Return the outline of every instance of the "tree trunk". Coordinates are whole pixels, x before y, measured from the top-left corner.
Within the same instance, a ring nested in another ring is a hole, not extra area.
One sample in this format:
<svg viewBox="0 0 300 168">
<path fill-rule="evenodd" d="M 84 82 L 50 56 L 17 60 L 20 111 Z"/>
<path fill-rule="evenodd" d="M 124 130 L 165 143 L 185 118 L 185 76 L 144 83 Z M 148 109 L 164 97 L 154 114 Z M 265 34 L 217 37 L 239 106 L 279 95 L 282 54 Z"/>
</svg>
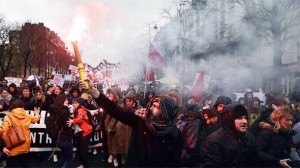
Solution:
<svg viewBox="0 0 300 168">
<path fill-rule="evenodd" d="M 28 76 L 27 75 L 27 71 L 26 73 L 27 69 L 27 64 L 25 62 L 24 67 L 24 77 Z"/>
<path fill-rule="evenodd" d="M 273 72 L 272 78 L 273 76 L 274 90 L 272 90 L 276 93 L 282 93 L 283 86 L 282 85 L 282 79 L 283 75 L 282 68 L 282 42 L 281 37 L 282 33 L 281 28 L 281 24 L 278 20 L 278 11 L 276 6 L 274 6 L 272 14 L 271 25 L 271 30 L 274 37 L 273 38 L 273 70 L 272 74 Z"/>
</svg>

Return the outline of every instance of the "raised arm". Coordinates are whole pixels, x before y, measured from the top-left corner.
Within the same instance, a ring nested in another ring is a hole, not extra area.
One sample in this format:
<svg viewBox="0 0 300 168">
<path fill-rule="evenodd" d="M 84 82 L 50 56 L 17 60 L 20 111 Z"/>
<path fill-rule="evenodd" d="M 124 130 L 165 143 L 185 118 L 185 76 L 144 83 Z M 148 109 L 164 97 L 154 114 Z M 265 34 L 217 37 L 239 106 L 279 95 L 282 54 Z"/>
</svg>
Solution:
<svg viewBox="0 0 300 168">
<path fill-rule="evenodd" d="M 34 109 L 34 116 L 31 116 L 31 123 L 35 123 L 39 121 L 40 119 L 40 108 L 36 107 Z"/>
<path fill-rule="evenodd" d="M 136 125 L 139 119 L 139 117 L 134 114 L 134 111 L 128 110 L 123 109 L 116 105 L 103 94 L 101 93 L 95 88 L 93 83 L 91 82 L 89 82 L 89 92 L 95 100 L 98 105 L 106 112 L 110 115 L 118 120 L 123 123 L 127 125 L 132 126 Z M 86 86 L 83 84 L 79 83 L 80 87 L 84 88 Z"/>
</svg>

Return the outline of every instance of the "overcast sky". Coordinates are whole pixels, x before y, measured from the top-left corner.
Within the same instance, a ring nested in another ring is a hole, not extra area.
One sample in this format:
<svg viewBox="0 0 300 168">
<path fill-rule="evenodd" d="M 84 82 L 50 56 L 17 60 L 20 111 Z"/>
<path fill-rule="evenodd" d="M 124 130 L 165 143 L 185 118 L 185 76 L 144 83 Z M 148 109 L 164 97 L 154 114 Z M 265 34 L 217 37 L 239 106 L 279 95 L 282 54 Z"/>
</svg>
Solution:
<svg viewBox="0 0 300 168">
<path fill-rule="evenodd" d="M 88 63 L 93 66 L 97 66 L 100 60 L 105 59 L 112 62 L 118 62 L 123 60 L 127 57 L 143 57 L 142 54 L 134 50 L 140 44 L 142 34 L 147 33 L 147 24 L 151 23 L 152 28 L 157 22 L 160 26 L 167 21 L 162 16 L 162 9 L 171 6 L 170 0 L 0 0 L 0 14 L 9 22 L 16 22 L 23 23 L 27 21 L 34 23 L 42 22 L 51 30 L 55 31 L 62 39 L 71 52 L 74 52 L 70 42 L 74 40 L 78 40 L 78 46 L 82 53 L 82 58 Z"/>
</svg>

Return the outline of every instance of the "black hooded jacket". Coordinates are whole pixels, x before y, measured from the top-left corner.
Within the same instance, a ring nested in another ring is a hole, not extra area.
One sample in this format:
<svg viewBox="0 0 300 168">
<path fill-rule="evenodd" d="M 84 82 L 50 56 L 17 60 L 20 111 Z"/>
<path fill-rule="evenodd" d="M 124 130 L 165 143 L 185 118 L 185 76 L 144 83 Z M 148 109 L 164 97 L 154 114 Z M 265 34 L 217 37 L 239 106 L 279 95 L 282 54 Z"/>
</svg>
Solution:
<svg viewBox="0 0 300 168">
<path fill-rule="evenodd" d="M 222 123 L 222 128 L 211 134 L 207 137 L 203 146 L 205 167 L 251 167 L 255 166 L 255 162 L 257 155 L 255 138 L 251 134 L 247 133 L 240 133 L 235 131 L 235 127 L 234 120 L 240 116 L 248 114 L 246 110 L 242 105 L 229 105 L 225 107 L 225 108 L 222 114 L 223 118 Z"/>
<path fill-rule="evenodd" d="M 95 100 L 100 107 L 111 116 L 115 118 L 128 126 L 132 127 L 132 131 L 131 135 L 130 146 L 128 150 L 128 155 L 125 167 L 181 167 L 181 154 L 183 146 L 183 138 L 181 132 L 175 127 L 178 131 L 176 136 L 171 133 L 160 136 L 155 135 L 146 124 L 147 120 L 142 119 L 136 115 L 128 109 L 121 109 L 104 95 L 100 93 L 100 96 Z M 162 110 L 162 113 L 164 113 L 164 106 L 161 106 Z M 168 117 L 174 118 L 176 115 L 172 116 Z"/>
</svg>

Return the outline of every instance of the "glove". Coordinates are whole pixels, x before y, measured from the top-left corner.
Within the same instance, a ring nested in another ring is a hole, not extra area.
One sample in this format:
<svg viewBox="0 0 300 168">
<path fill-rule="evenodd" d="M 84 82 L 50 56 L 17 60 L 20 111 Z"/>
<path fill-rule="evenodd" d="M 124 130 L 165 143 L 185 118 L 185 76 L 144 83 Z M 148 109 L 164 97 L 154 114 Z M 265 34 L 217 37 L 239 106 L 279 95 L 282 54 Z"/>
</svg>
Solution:
<svg viewBox="0 0 300 168">
<path fill-rule="evenodd" d="M 93 82 L 91 81 L 81 81 L 81 79 L 78 83 L 79 87 L 86 92 L 91 94 L 93 98 L 98 98 L 100 94 L 100 93 L 94 86 Z M 86 82 L 88 83 L 88 87 L 90 88 L 87 88 Z"/>
</svg>

